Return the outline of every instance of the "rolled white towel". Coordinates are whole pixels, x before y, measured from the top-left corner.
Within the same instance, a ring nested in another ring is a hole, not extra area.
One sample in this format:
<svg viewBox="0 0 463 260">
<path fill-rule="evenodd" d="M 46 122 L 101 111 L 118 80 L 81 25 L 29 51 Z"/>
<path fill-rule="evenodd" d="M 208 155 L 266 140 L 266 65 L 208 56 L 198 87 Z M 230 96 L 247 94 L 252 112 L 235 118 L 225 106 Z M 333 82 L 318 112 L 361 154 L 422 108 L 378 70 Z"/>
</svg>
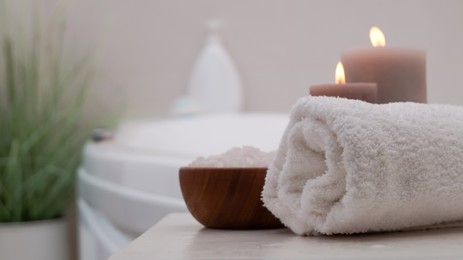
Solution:
<svg viewBox="0 0 463 260">
<path fill-rule="evenodd" d="M 454 221 L 463 220 L 463 107 L 447 105 L 432 105 L 411 103 L 371 104 L 360 101 L 326 97 L 307 97 L 299 100 L 292 109 L 290 121 L 283 136 L 275 159 L 269 169 L 262 194 L 264 205 L 287 226 L 294 232 L 300 235 L 354 233 L 401 230 Z"/>
</svg>

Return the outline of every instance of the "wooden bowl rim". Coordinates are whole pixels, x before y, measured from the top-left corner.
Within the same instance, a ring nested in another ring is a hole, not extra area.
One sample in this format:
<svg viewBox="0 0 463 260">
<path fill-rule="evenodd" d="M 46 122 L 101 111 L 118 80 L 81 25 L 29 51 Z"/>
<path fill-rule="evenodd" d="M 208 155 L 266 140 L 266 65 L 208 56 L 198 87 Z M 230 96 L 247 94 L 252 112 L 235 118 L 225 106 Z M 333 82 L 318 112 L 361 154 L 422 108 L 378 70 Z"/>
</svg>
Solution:
<svg viewBox="0 0 463 260">
<path fill-rule="evenodd" d="M 227 170 L 268 170 L 268 167 L 195 167 L 185 166 L 180 168 L 181 171 L 196 170 L 209 170 L 207 171 L 214 170 L 222 170 L 220 171 Z"/>
</svg>

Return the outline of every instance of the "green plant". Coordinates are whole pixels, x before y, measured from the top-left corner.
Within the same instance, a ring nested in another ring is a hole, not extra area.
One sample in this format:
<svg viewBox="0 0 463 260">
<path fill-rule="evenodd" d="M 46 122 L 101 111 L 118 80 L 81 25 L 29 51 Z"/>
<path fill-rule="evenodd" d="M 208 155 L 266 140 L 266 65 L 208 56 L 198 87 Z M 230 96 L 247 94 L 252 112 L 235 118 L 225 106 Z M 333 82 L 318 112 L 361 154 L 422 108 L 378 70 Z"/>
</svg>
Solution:
<svg viewBox="0 0 463 260">
<path fill-rule="evenodd" d="M 89 132 L 82 119 L 85 97 L 93 78 L 90 59 L 91 55 L 87 55 L 78 59 L 73 59 L 65 53 L 63 42 L 66 26 L 63 11 L 55 11 L 43 22 L 41 12 L 35 7 L 32 15 L 25 17 L 12 15 L 4 0 L 0 0 L 0 10 L 9 10 L 0 15 L 3 19 L 0 38 L 1 49 L 0 54 L 0 222 L 14 222 L 56 218 L 63 214 L 73 196 L 73 189 L 75 182 L 75 171 L 80 159 L 80 152 Z M 16 17 L 23 18 L 32 17 L 29 27 L 23 27 Z"/>
</svg>

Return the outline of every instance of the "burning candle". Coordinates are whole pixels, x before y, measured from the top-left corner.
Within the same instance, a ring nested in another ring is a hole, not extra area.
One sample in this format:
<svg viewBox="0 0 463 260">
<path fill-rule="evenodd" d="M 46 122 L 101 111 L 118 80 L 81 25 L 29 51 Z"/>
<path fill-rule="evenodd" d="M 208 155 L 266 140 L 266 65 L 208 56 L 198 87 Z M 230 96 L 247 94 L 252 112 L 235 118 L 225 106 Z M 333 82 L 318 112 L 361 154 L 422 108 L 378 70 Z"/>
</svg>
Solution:
<svg viewBox="0 0 463 260">
<path fill-rule="evenodd" d="M 347 82 L 377 82 L 378 94 L 377 99 L 378 103 L 401 102 L 409 101 L 414 102 L 426 103 L 426 56 L 424 51 L 415 49 L 406 49 L 385 47 L 386 43 L 384 35 L 378 27 L 372 27 L 370 31 L 370 39 L 374 48 L 368 48 L 345 51 L 341 56 L 341 60 L 345 67 L 346 79 Z"/>
<path fill-rule="evenodd" d="M 377 83 L 367 83 L 363 82 L 353 83 L 345 83 L 345 78 L 344 69 L 342 63 L 338 62 L 335 75 L 336 84 L 329 84 L 315 85 L 310 87 L 310 95 L 315 96 L 330 96 L 361 100 L 372 103 L 376 103 L 377 93 Z"/>
</svg>

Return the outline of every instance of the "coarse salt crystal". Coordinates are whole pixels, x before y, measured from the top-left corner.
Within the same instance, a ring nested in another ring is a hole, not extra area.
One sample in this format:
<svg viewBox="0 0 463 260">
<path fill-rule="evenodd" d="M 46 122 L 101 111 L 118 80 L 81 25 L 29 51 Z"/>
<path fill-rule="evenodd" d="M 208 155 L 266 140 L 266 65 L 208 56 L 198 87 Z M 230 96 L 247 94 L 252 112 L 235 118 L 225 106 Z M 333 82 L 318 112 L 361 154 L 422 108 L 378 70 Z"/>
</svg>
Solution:
<svg viewBox="0 0 463 260">
<path fill-rule="evenodd" d="M 200 157 L 196 159 L 187 166 L 192 167 L 255 167 L 268 167 L 271 163 L 276 155 L 276 151 L 268 152 L 264 152 L 257 148 L 250 146 L 244 146 L 242 147 L 234 147 L 222 154 L 208 157 Z"/>
</svg>

